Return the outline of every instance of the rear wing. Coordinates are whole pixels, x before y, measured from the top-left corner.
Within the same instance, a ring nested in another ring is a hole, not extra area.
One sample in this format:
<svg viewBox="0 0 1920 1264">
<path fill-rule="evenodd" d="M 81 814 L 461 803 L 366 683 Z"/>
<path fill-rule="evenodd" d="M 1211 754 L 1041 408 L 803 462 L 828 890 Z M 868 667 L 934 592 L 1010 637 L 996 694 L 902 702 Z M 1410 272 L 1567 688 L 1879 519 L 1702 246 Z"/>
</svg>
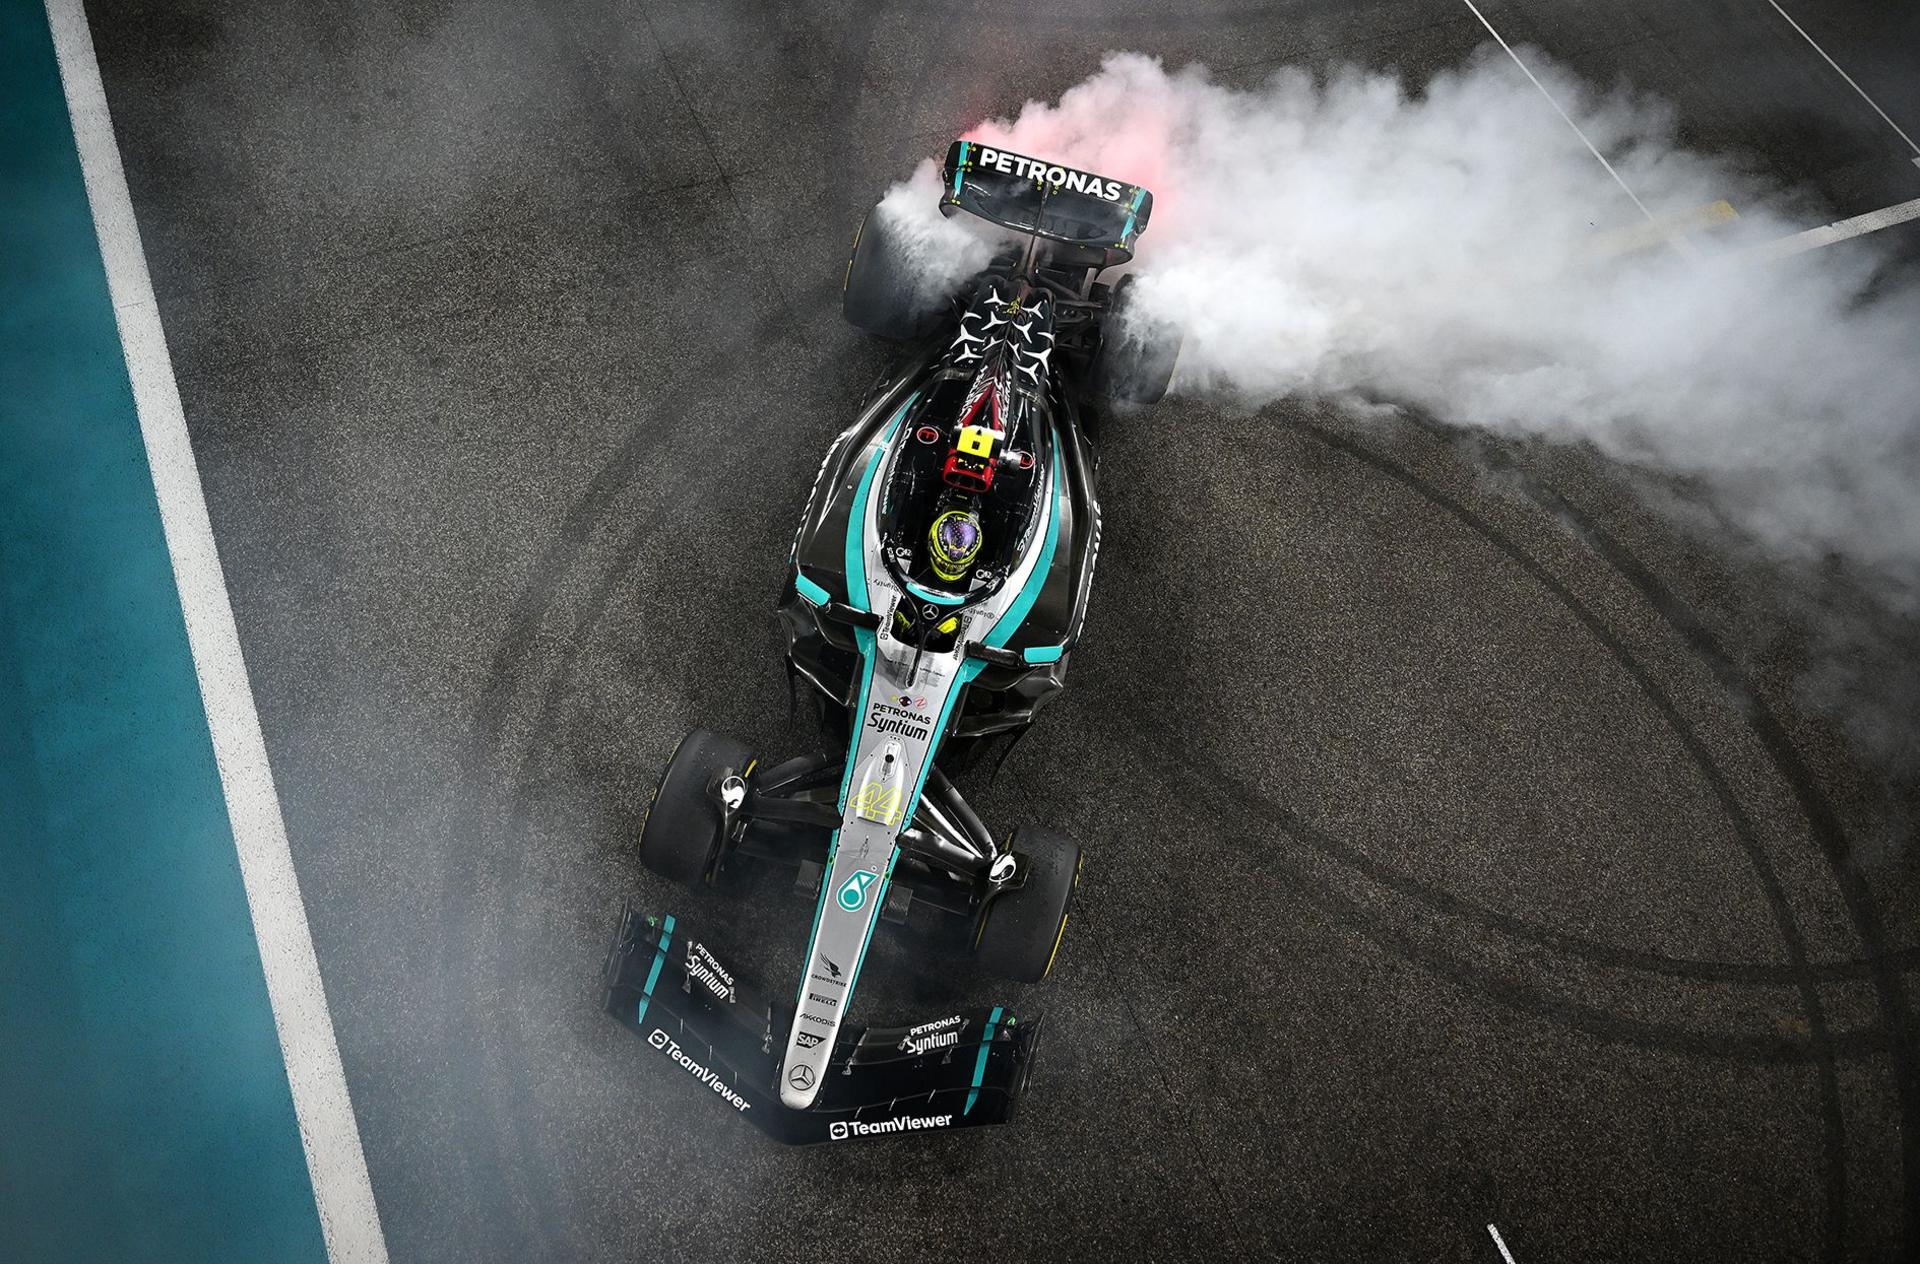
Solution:
<svg viewBox="0 0 1920 1264">
<path fill-rule="evenodd" d="M 963 210 L 1014 231 L 1100 252 L 1106 268 L 1130 260 L 1135 243 L 1150 219 L 1153 197 L 1146 188 L 968 140 L 957 140 L 949 147 L 943 167 L 943 190 L 940 206 L 944 215 Z"/>
</svg>

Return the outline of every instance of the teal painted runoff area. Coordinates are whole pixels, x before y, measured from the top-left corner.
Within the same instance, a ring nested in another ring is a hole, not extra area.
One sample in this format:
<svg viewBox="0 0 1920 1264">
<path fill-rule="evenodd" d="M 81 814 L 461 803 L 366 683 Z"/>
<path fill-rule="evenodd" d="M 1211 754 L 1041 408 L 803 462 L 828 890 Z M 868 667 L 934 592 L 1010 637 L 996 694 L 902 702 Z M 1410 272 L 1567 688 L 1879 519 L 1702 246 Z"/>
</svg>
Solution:
<svg viewBox="0 0 1920 1264">
<path fill-rule="evenodd" d="M 28 0 L 0 0 L 0 1258 L 9 1261 L 325 1261 L 325 1252 L 235 851 L 44 10 Z"/>
</svg>

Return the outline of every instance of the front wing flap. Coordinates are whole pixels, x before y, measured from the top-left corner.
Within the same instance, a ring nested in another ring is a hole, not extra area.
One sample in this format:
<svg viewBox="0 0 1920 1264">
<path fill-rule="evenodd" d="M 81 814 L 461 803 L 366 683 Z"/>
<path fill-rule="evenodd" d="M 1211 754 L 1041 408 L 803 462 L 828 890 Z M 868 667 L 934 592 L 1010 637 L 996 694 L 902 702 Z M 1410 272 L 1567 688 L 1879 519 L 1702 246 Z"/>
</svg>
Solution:
<svg viewBox="0 0 1920 1264">
<path fill-rule="evenodd" d="M 795 1012 L 793 1005 L 774 1003 L 748 985 L 699 930 L 672 916 L 644 917 L 629 902 L 606 964 L 605 1009 L 766 1134 L 786 1144 L 807 1144 L 1004 1123 L 1012 1118 L 1028 1077 L 1040 1030 L 1038 1019 L 1022 1019 L 998 1007 L 961 1010 L 926 1022 L 894 1027 L 841 1026 L 815 1105 L 802 1111 L 782 1105 L 776 1081 Z M 794 1074 L 811 1074 L 811 1069 L 795 1065 Z"/>
</svg>

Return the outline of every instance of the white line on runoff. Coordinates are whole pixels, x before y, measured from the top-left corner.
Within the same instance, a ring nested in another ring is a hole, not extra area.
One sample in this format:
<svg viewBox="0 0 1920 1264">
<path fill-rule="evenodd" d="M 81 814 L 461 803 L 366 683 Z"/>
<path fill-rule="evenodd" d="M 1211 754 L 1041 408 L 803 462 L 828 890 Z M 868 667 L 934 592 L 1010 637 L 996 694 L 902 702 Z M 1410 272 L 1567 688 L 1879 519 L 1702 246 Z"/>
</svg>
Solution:
<svg viewBox="0 0 1920 1264">
<path fill-rule="evenodd" d="M 385 1264 L 387 1253 L 258 719 L 96 59 L 81 0 L 45 0 L 60 71 L 192 651 L 326 1248 L 334 1264 Z"/>
<path fill-rule="evenodd" d="M 1916 156 L 1915 162 L 1920 164 L 1920 147 L 1866 92 L 1800 25 L 1776 0 L 1769 0 L 1770 4 L 1780 15 L 1827 63 L 1908 146 Z"/>
<path fill-rule="evenodd" d="M 1473 0 L 1462 0 L 1516 65 L 1619 186 L 1649 222 L 1656 222 L 1653 215 L 1609 161 L 1498 31 Z M 1693 250 L 1680 238 L 1670 238 L 1674 248 L 1690 258 Z"/>
<path fill-rule="evenodd" d="M 1514 1258 L 1494 1224 L 1488 1223 L 1487 1229 L 1505 1264 L 1516 1264 Z"/>
<path fill-rule="evenodd" d="M 1920 219 L 1920 198 L 1907 201 L 1754 246 L 1729 256 L 1728 262 L 1739 265 L 1770 262 Z"/>
</svg>

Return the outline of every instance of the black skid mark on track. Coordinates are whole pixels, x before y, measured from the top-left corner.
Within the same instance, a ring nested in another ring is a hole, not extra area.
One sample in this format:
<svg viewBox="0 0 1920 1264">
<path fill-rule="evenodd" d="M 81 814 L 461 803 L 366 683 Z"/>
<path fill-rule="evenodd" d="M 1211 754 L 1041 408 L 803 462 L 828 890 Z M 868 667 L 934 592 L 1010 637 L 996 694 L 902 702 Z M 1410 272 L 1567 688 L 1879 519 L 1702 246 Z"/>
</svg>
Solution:
<svg viewBox="0 0 1920 1264">
<path fill-rule="evenodd" d="M 1453 497 L 1395 462 L 1326 429 L 1308 424 L 1301 429 L 1323 444 L 1405 486 L 1479 535 L 1554 597 L 1623 670 L 1658 713 L 1714 795 L 1735 834 L 1773 916 L 1809 1026 L 1812 1058 L 1819 1076 L 1825 1169 L 1824 1192 L 1826 1205 L 1824 1231 L 1829 1260 L 1843 1255 L 1846 1227 L 1846 1130 L 1836 1067 L 1836 1041 L 1830 1029 L 1815 977 L 1809 972 L 1807 947 L 1781 882 L 1749 816 L 1714 757 L 1668 693 L 1618 636 L 1562 582 L 1503 532 Z M 1624 1035 L 1650 1025 L 1611 1020 Z M 1565 1015 L 1570 1007 L 1562 1001 L 1554 1006 Z M 1862 938 L 1871 950 L 1877 942 Z"/>
<path fill-rule="evenodd" d="M 455 838 L 472 843 L 499 838 L 492 855 L 466 855 L 444 881 L 444 975 L 462 981 L 466 995 L 477 995 L 498 973 L 486 967 L 486 955 L 498 942 L 471 945 L 479 954 L 471 957 L 458 929 L 476 924 L 482 904 L 500 908 L 526 872 L 523 819 L 513 804 L 500 817 L 490 812 L 493 757 L 525 663 L 549 606 L 523 600 L 495 659 L 495 670 L 462 765 L 461 780 L 468 786 L 467 809 L 455 827 Z M 516 1245 L 516 1258 L 540 1258 L 564 1239 L 553 1165 L 537 1160 L 541 1145 L 528 1128 L 528 1104 L 534 1100 L 522 1035 L 511 1012 L 499 1017 L 492 1033 L 500 1053 L 489 1059 L 476 1054 L 482 1072 L 504 1082 L 478 1098 L 493 1109 L 494 1163 L 514 1176 L 509 1188 L 537 1218 L 535 1242 Z M 693 385 L 660 400 L 568 513 L 568 526 L 583 526 L 579 533 L 563 529 L 563 536 L 583 554 L 599 517 L 590 507 L 614 510 L 637 470 L 661 455 L 656 424 Z M 550 548 L 527 594 L 551 594 L 570 570 L 572 557 L 554 557 Z M 464 1029 L 446 1032 L 449 1049 L 474 1042 L 474 1033 Z M 641 526 L 660 516 L 659 504 Z"/>
<path fill-rule="evenodd" d="M 1235 835 L 1235 843 L 1339 924 L 1439 978 L 1527 1015 L 1554 1021 L 1611 1043 L 1651 1051 L 1764 1066 L 1796 1066 L 1818 1061 L 1821 1052 L 1812 1041 L 1785 1036 L 1746 1035 L 1700 1030 L 1629 1018 L 1545 992 L 1461 960 L 1427 935 L 1405 930 L 1309 871 L 1277 856 L 1271 840 L 1260 832 L 1276 829 L 1317 852 L 1336 856 L 1347 848 L 1277 802 L 1264 789 L 1243 783 L 1173 743 L 1158 743 L 1154 759 L 1206 788 L 1203 796 L 1228 801 L 1251 825 L 1245 836 Z M 1855 1058 L 1879 1054 L 1887 1048 L 1884 1030 L 1876 1027 L 1828 1036 L 1836 1057 Z"/>
<path fill-rule="evenodd" d="M 597 581 L 545 685 L 514 774 L 504 824 L 489 817 L 484 806 L 501 740 L 539 651 L 542 626 L 606 518 L 618 510 L 647 470 L 671 473 L 676 449 L 670 427 L 664 443 L 659 433 L 689 395 L 713 388 L 745 354 L 766 346 L 799 321 L 828 313 L 795 314 L 776 278 L 779 307 L 699 365 L 683 372 L 675 389 L 653 399 L 626 440 L 569 507 L 555 541 L 544 551 L 515 604 L 493 659 L 461 766 L 470 808 L 456 828 L 458 839 L 502 838 L 505 849 L 486 866 L 469 863 L 444 882 L 443 926 L 472 925 L 483 881 L 497 893 L 492 903 L 511 915 L 516 907 L 506 896 L 525 876 L 524 848 L 514 845 L 525 833 L 529 768 L 550 742 L 550 730 L 581 651 L 653 526 L 689 493 L 684 484 L 649 495 L 640 520 Z M 529 1127 L 533 1092 L 531 1054 L 521 1027 L 509 1020 L 499 1025 L 493 1057 L 476 1048 L 471 1056 L 477 1071 L 499 1087 L 481 1097 L 492 1105 L 492 1163 L 508 1193 L 534 1216 L 530 1242 L 523 1233 L 510 1254 L 524 1260 L 566 1254 L 568 1223 L 553 1175 L 565 1165 L 546 1161 L 540 1139 Z M 856 11 L 841 52 L 860 64 L 836 68 L 835 80 L 852 88 L 837 96 L 828 129 L 841 132 L 830 152 L 849 160 L 853 152 L 847 132 L 871 46 L 871 15 Z M 454 935 L 448 935 L 443 970 L 465 996 L 475 996 L 484 982 L 513 983 L 465 958 Z M 449 1050 L 474 1045 L 471 1032 L 450 1022 L 446 1040 Z M 711 464 L 699 485 L 711 488 L 729 471 Z M 514 923 L 516 933 L 538 936 L 547 928 Z M 592 981 L 582 981 L 581 1004 L 587 1004 Z M 835 189 L 850 187 L 850 179 L 832 179 Z"/>
<path fill-rule="evenodd" d="M 1875 956 L 1805 963 L 1804 968 L 1772 962 L 1686 958 L 1594 940 L 1484 905 L 1384 865 L 1363 850 L 1325 836 L 1321 843 L 1332 859 L 1381 886 L 1444 915 L 1481 926 L 1513 940 L 1541 947 L 1602 967 L 1691 981 L 1762 986 L 1792 986 L 1804 975 L 1822 984 L 1864 980 L 1880 969 L 1907 970 L 1920 968 L 1920 947 L 1885 951 Z M 1162 631 L 1155 639 L 1155 653 L 1195 673 L 1205 669 L 1186 660 L 1195 638 L 1191 628 L 1194 600 L 1170 600 L 1151 611 L 1153 624 Z M 1109 528 L 1107 546 L 1117 564 L 1132 541 L 1128 524 L 1119 519 Z M 1008 771 L 1015 784 L 1022 782 L 1016 766 Z"/>
<path fill-rule="evenodd" d="M 1183 1150 L 1196 1171 L 1206 1173 L 1208 1178 L 1204 1183 L 1218 1226 L 1227 1227 L 1243 1245 L 1232 1257 L 1251 1259 L 1260 1258 L 1266 1252 L 1253 1249 L 1247 1237 L 1258 1227 L 1236 1216 L 1223 1191 L 1224 1183 L 1207 1160 L 1208 1148 L 1198 1140 L 1207 1134 L 1194 1108 L 1176 1089 L 1167 1069 L 1175 1060 L 1167 1057 L 1156 1047 L 1152 1029 L 1141 1018 L 1131 990 L 1116 986 L 1107 989 L 1117 1000 L 1148 1052 L 1147 1063 L 1159 1084 L 1161 1094 L 1170 1102 L 1177 1103 L 1186 1124 L 1184 1135 L 1191 1139 Z M 1270 1250 L 1271 1243 L 1261 1244 Z"/>
<path fill-rule="evenodd" d="M 669 495 L 655 496 L 594 586 L 541 695 L 541 702 L 513 772 L 505 778 L 512 789 L 500 834 L 510 843 L 529 837 L 531 770 L 536 760 L 549 750 L 560 705 L 572 680 L 579 654 L 599 624 L 613 596 L 672 504 Z M 511 845 L 487 869 L 485 886 L 490 894 L 472 893 L 472 904 L 490 906 L 501 918 L 508 942 L 527 942 L 551 931 L 551 922 L 514 896 L 526 887 L 528 847 Z M 532 1102 L 534 1057 L 519 1027 L 507 1027 L 501 1068 L 512 1082 L 502 1101 Z M 563 1194 L 549 1176 L 564 1166 L 545 1157 L 539 1140 L 524 1131 L 524 1113 L 506 1116 L 518 1125 L 517 1152 L 532 1158 L 527 1166 L 543 1188 L 537 1206 L 556 1208 Z M 706 498 L 729 470 L 715 465 L 699 482 L 675 486 L 672 497 Z M 511 985 L 513 972 L 495 970 L 496 982 Z M 560 1223 L 572 1224 L 571 1216 L 560 1218 Z M 590 989 L 590 980 L 582 988 L 583 997 Z"/>
<path fill-rule="evenodd" d="M 495 655 L 461 766 L 469 806 L 455 826 L 456 840 L 500 839 L 502 847 L 492 856 L 464 855 L 443 880 L 444 974 L 465 997 L 482 995 L 485 983 L 513 984 L 484 969 L 484 959 L 469 959 L 455 928 L 474 925 L 484 886 L 496 893 L 491 902 L 498 911 L 525 872 L 520 787 L 516 785 L 503 822 L 488 811 L 498 746 L 539 646 L 541 630 L 564 582 L 588 551 L 596 533 L 649 473 L 670 474 L 682 431 L 670 426 L 684 400 L 707 387 L 744 346 L 763 345 L 788 323 L 785 313 L 776 311 L 705 361 L 684 371 L 675 387 L 653 399 L 627 438 L 568 509 L 556 540 L 544 551 L 514 608 Z M 554 1176 L 564 1166 L 543 1161 L 541 1140 L 530 1129 L 534 1090 L 532 1061 L 519 1025 L 507 1015 L 487 1034 L 499 1043 L 492 1057 L 476 1044 L 477 1032 L 455 1014 L 445 1037 L 448 1050 L 470 1048 L 474 1073 L 496 1083 L 496 1091 L 473 1095 L 493 1112 L 491 1162 L 517 1203 L 534 1217 L 531 1240 L 514 1242 L 514 1258 L 538 1259 L 564 1249 L 566 1218 Z M 640 534 L 663 517 L 685 488 L 662 489 L 636 524 Z M 588 1003 L 591 980 L 582 983 L 582 1004 Z M 609 589 L 612 581 L 604 578 L 596 588 Z"/>
<path fill-rule="evenodd" d="M 886 6 L 855 8 L 840 46 L 833 77 L 840 87 L 821 112 L 835 136 L 830 150 L 844 162 L 851 158 L 850 127 L 860 97 L 875 24 Z M 641 452 L 662 465 L 659 449 L 651 448 L 651 431 L 636 431 L 614 463 L 603 469 L 569 514 L 563 540 L 570 555 L 566 567 L 584 553 L 588 537 L 612 507 L 611 498 L 598 488 L 609 471 L 619 467 L 622 480 L 629 480 Z M 590 613 L 576 625 L 555 680 L 546 690 L 528 750 L 537 748 L 546 729 L 546 720 L 570 676 L 582 642 L 603 615 L 612 590 L 646 532 L 645 525 L 632 533 L 614 566 L 602 577 L 588 605 Z M 714 357 L 691 375 L 692 382 L 710 387 L 722 379 L 721 370 L 742 363 L 734 350 L 762 348 L 777 335 L 811 319 L 832 319 L 833 313 L 777 311 L 736 341 L 738 346 Z M 536 589 L 523 596 L 516 624 L 528 633 L 503 643 L 502 651 L 520 659 L 555 596 L 562 567 L 546 565 L 555 560 L 556 545 L 536 570 Z M 845 170 L 827 176 L 839 210 L 850 214 L 852 180 Z M 497 657 L 494 681 L 508 695 L 514 690 Z M 709 486 L 718 476 L 718 470 L 710 466 L 700 486 Z M 657 504 L 649 510 L 646 525 L 655 521 L 662 511 Z M 674 499 L 685 500 L 686 488 L 675 489 Z M 519 766 L 523 778 L 529 758 L 523 757 Z M 540 575 L 551 573 L 552 582 L 539 583 Z M 691 393 L 689 389 L 675 392 L 675 400 Z M 489 742 L 498 739 L 498 723 Z M 664 411 L 656 402 L 653 412 Z"/>
<path fill-rule="evenodd" d="M 1687 603 L 1608 531 L 1497 448 L 1481 453 L 1490 468 L 1512 481 L 1531 501 L 1572 530 L 1578 539 L 1635 589 L 1711 673 L 1746 720 L 1805 815 L 1811 836 L 1834 880 L 1864 953 L 1863 962 L 1886 1028 L 1892 1074 L 1899 1103 L 1906 1248 L 1920 1247 L 1920 1052 L 1916 1052 L 1913 1019 L 1902 976 L 1916 950 L 1890 951 L 1878 907 L 1837 814 L 1781 722 L 1754 682 Z M 1451 432 L 1429 419 L 1414 418 L 1415 424 L 1432 434 L 1450 438 Z"/>
</svg>

